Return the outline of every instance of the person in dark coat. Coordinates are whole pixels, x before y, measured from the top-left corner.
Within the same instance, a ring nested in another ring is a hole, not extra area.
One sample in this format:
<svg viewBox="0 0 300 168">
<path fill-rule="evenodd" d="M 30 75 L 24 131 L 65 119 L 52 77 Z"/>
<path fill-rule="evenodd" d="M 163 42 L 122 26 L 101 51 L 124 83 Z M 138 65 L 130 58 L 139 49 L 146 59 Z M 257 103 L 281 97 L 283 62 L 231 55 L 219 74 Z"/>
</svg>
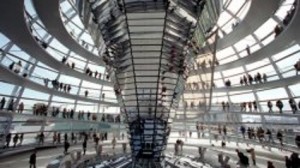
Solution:
<svg viewBox="0 0 300 168">
<path fill-rule="evenodd" d="M 290 157 L 291 164 L 291 168 L 299 168 L 300 164 L 300 159 L 298 154 L 296 153 L 292 153 Z"/>
<path fill-rule="evenodd" d="M 280 113 L 284 112 L 282 110 L 284 105 L 283 104 L 281 100 L 278 100 L 276 103 L 276 108 L 277 106 L 279 110 L 279 114 Z"/>
<path fill-rule="evenodd" d="M 300 135 L 297 135 L 295 138 L 295 143 L 300 150 Z"/>
<path fill-rule="evenodd" d="M 11 99 L 11 100 L 8 106 L 7 110 L 10 111 L 14 111 L 14 99 Z"/>
<path fill-rule="evenodd" d="M 286 168 L 291 168 L 292 164 L 291 166 L 291 161 L 288 156 L 285 156 L 285 164 Z"/>
<path fill-rule="evenodd" d="M 13 136 L 13 147 L 16 147 L 17 143 L 19 139 L 19 135 L 18 134 L 15 134 L 14 138 Z"/>
<path fill-rule="evenodd" d="M 85 155 L 87 146 L 87 142 L 86 138 L 83 142 L 82 146 L 83 148 L 83 155 Z"/>
<path fill-rule="evenodd" d="M 5 97 L 3 97 L 0 102 L 0 110 L 3 110 L 5 105 L 6 101 Z"/>
<path fill-rule="evenodd" d="M 29 165 L 31 165 L 28 167 L 32 168 L 36 168 L 36 151 L 34 151 L 33 154 L 30 155 Z"/>
<path fill-rule="evenodd" d="M 64 154 L 66 155 L 68 152 L 68 148 L 69 150 L 70 145 L 68 141 L 65 141 L 64 144 Z"/>
<path fill-rule="evenodd" d="M 269 161 L 267 163 L 267 168 L 275 168 L 273 164 L 273 162 Z"/>
<path fill-rule="evenodd" d="M 12 135 L 10 134 L 12 133 L 8 133 L 6 137 L 6 147 L 9 148 L 10 143 Z"/>
</svg>

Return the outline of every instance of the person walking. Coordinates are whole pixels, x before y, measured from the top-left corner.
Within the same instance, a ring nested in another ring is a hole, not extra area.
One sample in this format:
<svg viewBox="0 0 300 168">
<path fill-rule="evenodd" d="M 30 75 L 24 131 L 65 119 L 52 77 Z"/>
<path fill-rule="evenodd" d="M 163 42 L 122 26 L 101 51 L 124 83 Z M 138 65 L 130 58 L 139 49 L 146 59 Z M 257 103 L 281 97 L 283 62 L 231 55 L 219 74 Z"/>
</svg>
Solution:
<svg viewBox="0 0 300 168">
<path fill-rule="evenodd" d="M 60 144 L 61 142 L 61 133 L 58 133 L 57 136 L 57 143 Z"/>
<path fill-rule="evenodd" d="M 296 71 L 296 76 L 299 75 L 300 69 L 300 59 L 299 59 L 294 66 Z"/>
<path fill-rule="evenodd" d="M 268 136 L 268 140 L 269 144 L 271 141 L 273 143 L 274 142 L 273 139 L 272 133 L 270 129 L 267 129 L 266 134 Z"/>
<path fill-rule="evenodd" d="M 67 155 L 68 154 L 68 150 L 70 146 L 69 142 L 67 141 L 65 141 L 64 144 L 64 154 Z"/>
<path fill-rule="evenodd" d="M 244 139 L 245 139 L 245 135 L 246 129 L 244 126 L 241 126 L 240 129 L 241 132 Z"/>
<path fill-rule="evenodd" d="M 252 112 L 252 102 L 248 102 L 248 106 L 249 112 Z"/>
<path fill-rule="evenodd" d="M 54 145 L 56 143 L 57 139 L 57 133 L 55 131 L 53 134 L 53 141 L 52 141 Z"/>
<path fill-rule="evenodd" d="M 36 151 L 34 151 L 30 156 L 29 164 L 29 168 L 36 168 Z"/>
<path fill-rule="evenodd" d="M 97 136 L 94 137 L 95 147 L 97 148 L 99 144 L 100 138 Z"/>
<path fill-rule="evenodd" d="M 3 110 L 5 106 L 6 101 L 5 97 L 3 97 L 0 102 L 0 110 Z"/>
<path fill-rule="evenodd" d="M 287 156 L 285 156 L 285 164 L 286 168 L 292 168 L 291 161 L 289 157 Z"/>
<path fill-rule="evenodd" d="M 237 149 L 236 148 L 237 157 L 238 155 L 240 167 L 248 167 L 249 165 L 249 160 L 247 156 L 246 156 L 241 152 Z"/>
<path fill-rule="evenodd" d="M 40 138 L 39 141 L 40 144 L 44 144 L 44 133 L 42 131 L 39 137 Z"/>
<path fill-rule="evenodd" d="M 68 141 L 68 134 L 66 132 L 64 135 L 64 141 Z"/>
<path fill-rule="evenodd" d="M 258 108 L 257 103 L 256 101 L 251 102 L 253 103 L 254 111 L 257 112 L 258 112 Z"/>
<path fill-rule="evenodd" d="M 85 97 L 87 97 L 89 93 L 88 90 L 85 90 L 84 95 L 85 93 Z"/>
<path fill-rule="evenodd" d="M 221 105 L 222 103 L 222 109 L 224 113 L 225 111 L 226 106 L 224 101 L 222 101 Z"/>
<path fill-rule="evenodd" d="M 71 142 L 74 144 L 78 143 L 77 142 L 77 140 L 75 135 L 72 131 L 71 136 Z"/>
<path fill-rule="evenodd" d="M 17 112 L 22 114 L 24 109 L 24 104 L 25 103 L 21 102 L 18 107 L 18 111 Z"/>
<path fill-rule="evenodd" d="M 8 133 L 6 137 L 6 148 L 9 148 L 10 143 L 11 139 L 11 135 L 12 137 L 11 133 Z"/>
<path fill-rule="evenodd" d="M 253 166 L 256 166 L 256 156 L 254 148 L 251 148 L 246 150 L 249 154 L 250 153 L 252 161 L 253 161 Z"/>
<path fill-rule="evenodd" d="M 283 136 L 281 131 L 279 129 L 277 133 L 277 138 L 279 141 L 281 145 L 282 147 L 283 145 Z"/>
<path fill-rule="evenodd" d="M 7 109 L 9 111 L 13 111 L 14 109 L 14 103 L 15 105 L 14 99 L 10 99 L 12 100 L 10 101 Z"/>
<path fill-rule="evenodd" d="M 13 137 L 13 147 L 15 148 L 19 139 L 19 135 L 18 134 L 14 134 L 16 135 Z"/>
<path fill-rule="evenodd" d="M 19 142 L 20 140 L 19 145 L 22 145 L 24 137 L 24 133 L 21 133 L 20 137 L 19 138 Z"/>
<path fill-rule="evenodd" d="M 279 110 L 279 114 L 280 113 L 284 112 L 282 110 L 284 105 L 283 104 L 281 100 L 278 100 L 276 103 L 276 108 L 277 106 Z"/>
<path fill-rule="evenodd" d="M 180 144 L 176 143 L 174 145 L 174 151 L 175 153 L 173 154 L 178 155 L 179 153 L 179 145 Z"/>
<path fill-rule="evenodd" d="M 87 143 L 87 139 L 84 139 L 82 146 L 83 148 L 83 155 L 87 154 L 86 153 Z"/>
<path fill-rule="evenodd" d="M 296 135 L 295 139 L 295 143 L 300 150 L 300 135 Z"/>
<path fill-rule="evenodd" d="M 116 144 L 116 139 L 117 138 L 113 137 L 112 142 L 112 148 L 114 151 Z"/>
<path fill-rule="evenodd" d="M 289 103 L 293 113 L 294 115 L 297 111 L 297 105 L 294 99 L 292 98 L 290 98 L 289 101 Z"/>
<path fill-rule="evenodd" d="M 127 144 L 126 143 L 122 143 L 122 147 L 124 155 L 127 151 Z"/>
<path fill-rule="evenodd" d="M 267 163 L 267 168 L 275 168 L 273 164 L 273 162 L 269 161 Z"/>
<path fill-rule="evenodd" d="M 228 113 L 230 109 L 230 105 L 229 102 L 226 102 L 226 107 Z"/>
<path fill-rule="evenodd" d="M 273 106 L 272 102 L 270 100 L 269 102 L 268 100 L 267 105 L 269 109 L 269 113 L 273 112 L 272 108 Z"/>
</svg>

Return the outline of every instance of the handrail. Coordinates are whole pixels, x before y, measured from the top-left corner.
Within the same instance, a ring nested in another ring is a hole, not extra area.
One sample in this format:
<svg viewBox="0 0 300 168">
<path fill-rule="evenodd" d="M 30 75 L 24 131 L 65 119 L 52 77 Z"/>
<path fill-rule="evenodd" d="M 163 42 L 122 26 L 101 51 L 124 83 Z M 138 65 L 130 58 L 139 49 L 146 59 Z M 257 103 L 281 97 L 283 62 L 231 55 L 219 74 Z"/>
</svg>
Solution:
<svg viewBox="0 0 300 168">
<path fill-rule="evenodd" d="M 65 121 L 72 121 L 83 122 L 99 124 L 99 121 L 104 123 L 117 124 L 121 124 L 122 122 L 118 120 L 118 117 L 120 117 L 120 114 L 99 113 L 90 113 L 90 119 L 87 119 L 87 113 L 86 111 L 82 117 L 83 118 L 76 119 L 75 114 L 77 117 L 80 113 L 80 111 L 78 112 L 74 112 L 74 117 L 72 118 L 68 115 L 70 115 L 70 112 L 67 112 L 66 117 L 63 117 L 63 111 L 60 111 L 60 112 L 62 116 L 60 117 L 48 116 L 48 114 L 54 113 L 52 112 L 48 112 L 48 109 L 46 115 L 42 114 L 38 115 L 30 114 L 26 114 L 14 112 L 4 111 L 5 110 L 0 110 L 0 116 L 4 115 L 3 114 L 7 115 L 18 116 L 22 116 L 22 118 L 27 117 L 34 117 L 41 120 L 46 119 L 51 121 L 55 120 L 64 122 Z M 97 116 L 97 118 L 95 119 L 93 119 L 93 115 Z M 102 116 L 106 116 L 104 120 L 103 120 Z M 16 121 L 11 121 L 14 122 L 18 122 Z M 28 122 L 26 121 L 21 121 L 24 122 Z M 0 123 L 2 122 L 4 121 L 0 121 Z"/>
<path fill-rule="evenodd" d="M 25 10 L 25 13 L 29 20 L 31 28 L 34 28 L 33 30 L 37 35 L 40 38 L 38 39 L 42 39 L 42 38 L 36 29 L 33 26 L 33 24 L 35 24 L 43 30 L 52 37 L 54 37 L 50 34 L 49 34 L 47 30 L 43 25 L 36 21 L 33 22 L 31 21 L 35 19 L 30 15 L 30 13 L 29 12 Z M 78 55 L 80 58 L 72 56 L 71 54 L 70 57 L 76 60 L 84 62 L 84 59 L 86 58 L 84 58 L 79 55 Z M 59 52 L 60 53 L 64 55 L 65 55 L 67 54 L 63 52 L 56 48 L 49 45 L 48 47 L 50 47 L 54 50 Z M 93 62 L 89 62 L 93 64 L 91 65 L 97 65 L 97 64 Z"/>
<path fill-rule="evenodd" d="M 258 82 L 254 82 L 254 80 L 252 84 L 250 84 L 248 83 L 247 85 L 243 84 L 245 85 L 237 84 L 231 84 L 231 86 L 225 86 L 225 83 L 224 86 L 219 87 L 215 86 L 211 88 L 218 90 L 216 89 L 228 89 L 230 91 L 232 89 L 237 88 L 241 88 L 241 90 L 243 90 L 242 88 L 248 89 L 245 87 L 250 86 L 258 86 L 257 89 L 260 89 L 260 86 L 262 86 L 269 83 L 270 82 L 276 82 L 281 80 L 283 79 L 271 80 L 267 79 L 267 81 Z M 199 89 L 196 88 L 197 89 L 194 89 L 195 87 L 192 85 L 194 83 L 191 83 L 192 86 L 189 87 L 185 90 L 188 91 L 199 91 L 203 92 L 204 91 L 208 91 L 209 89 L 208 87 L 208 89 L 206 88 L 200 89 L 201 87 L 199 86 L 203 86 L 200 82 L 198 83 L 196 83 Z M 285 71 L 281 73 L 285 73 L 289 72 L 294 71 L 294 70 L 293 66 L 290 66 L 290 69 L 286 71 Z M 271 78 L 279 76 L 276 74 L 274 75 L 273 75 L 267 78 Z M 289 76 L 288 78 L 290 78 Z"/>
<path fill-rule="evenodd" d="M 93 101 L 95 100 L 99 100 L 97 99 L 99 98 L 100 101 L 101 97 L 103 99 L 100 94 L 99 97 L 95 97 L 93 97 L 89 94 L 88 96 L 83 95 L 71 94 L 66 90 L 65 92 L 61 92 L 61 93 L 70 95 L 80 97 L 86 97 L 84 98 L 89 99 Z M 37 82 L 33 80 L 30 80 L 30 77 L 33 77 L 31 76 L 27 77 L 24 78 L 26 78 L 32 82 L 37 83 L 37 84 L 42 86 L 43 87 L 50 89 L 50 88 Z M 112 102 L 111 100 L 115 100 L 116 99 L 111 99 L 106 97 L 105 100 L 105 101 Z M 60 92 L 59 89 L 52 89 L 58 92 Z M 42 80 L 41 83 L 44 83 L 44 80 Z M 20 68 L 20 70 L 23 69 L 25 68 Z M 40 78 L 36 78 L 34 79 L 38 79 Z M 17 73 L 15 74 L 18 75 L 20 77 Z M 50 81 L 49 81 L 50 83 L 52 82 Z M 12 73 L 14 73 L 13 71 Z M 47 79 L 46 77 L 45 79 Z M 94 98 L 98 98 L 96 99 Z M 65 86 L 65 83 L 64 84 Z"/>
<path fill-rule="evenodd" d="M 219 60 L 227 59 L 232 56 L 233 56 L 237 54 L 241 54 L 240 53 L 245 51 L 246 50 L 241 50 L 240 52 L 232 54 L 222 59 Z M 208 67 L 203 70 L 204 72 L 210 69 L 210 67 Z M 274 35 L 273 31 L 270 33 L 266 35 L 271 36 L 273 33 Z M 227 64 L 229 63 L 224 63 L 226 64 L 221 64 L 218 66 L 222 66 Z M 264 40 L 268 38 L 269 37 L 264 37 L 262 40 Z M 258 44 L 259 43 L 256 43 L 252 45 L 250 46 L 254 46 Z M 276 38 L 273 38 L 275 39 L 269 42 L 269 43 L 273 42 Z M 240 61 L 240 59 L 236 60 L 234 61 Z M 216 70 L 218 71 L 220 69 L 217 68 Z M 289 23 L 290 24 L 292 21 L 289 22 Z M 294 13 L 293 18 L 295 15 Z M 247 57 L 250 55 L 245 56 Z M 259 41 L 260 43 L 261 41 L 261 40 Z M 252 55 L 251 53 L 250 56 Z M 296 5 L 298 5 L 297 3 Z M 285 28 L 284 30 L 286 30 Z M 281 33 L 283 33 L 282 31 Z M 245 58 L 244 56 L 243 58 Z"/>
</svg>

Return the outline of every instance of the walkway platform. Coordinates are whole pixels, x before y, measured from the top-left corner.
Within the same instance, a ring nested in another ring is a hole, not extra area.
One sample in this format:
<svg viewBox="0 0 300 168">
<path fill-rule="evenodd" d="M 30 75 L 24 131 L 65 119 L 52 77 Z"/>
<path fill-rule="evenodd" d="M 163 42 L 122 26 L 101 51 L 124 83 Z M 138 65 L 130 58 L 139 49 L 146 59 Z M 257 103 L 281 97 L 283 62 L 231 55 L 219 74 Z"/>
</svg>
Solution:
<svg viewBox="0 0 300 168">
<path fill-rule="evenodd" d="M 76 71 L 69 67 L 68 67 L 61 62 L 57 60 L 52 56 L 40 45 L 38 43 L 34 38 L 31 33 L 24 15 L 24 0 L 13 0 L 11 1 L 7 1 L 0 6 L 0 10 L 2 11 L 2 15 L 0 17 L 0 31 L 19 47 L 33 57 L 50 67 L 65 74 L 91 82 L 107 86 L 112 86 L 112 83 L 104 80 L 100 80 L 92 77 L 90 77 L 83 72 Z"/>
<path fill-rule="evenodd" d="M 47 0 L 43 1 L 37 0 L 33 0 L 33 3 L 39 17 L 51 35 L 52 35 L 57 39 L 64 45 L 85 59 L 93 61 L 96 64 L 104 66 L 105 65 L 102 59 L 103 58 L 99 56 L 94 54 L 87 50 L 76 41 L 66 29 L 61 17 L 60 4 L 60 0 Z"/>
</svg>

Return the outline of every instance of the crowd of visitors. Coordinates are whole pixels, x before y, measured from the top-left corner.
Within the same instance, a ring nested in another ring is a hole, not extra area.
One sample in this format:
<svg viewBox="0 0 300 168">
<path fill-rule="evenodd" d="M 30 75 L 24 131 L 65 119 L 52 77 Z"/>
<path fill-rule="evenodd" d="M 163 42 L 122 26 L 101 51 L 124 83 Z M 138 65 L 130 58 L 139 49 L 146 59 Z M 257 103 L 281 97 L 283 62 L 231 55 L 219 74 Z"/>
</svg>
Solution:
<svg viewBox="0 0 300 168">
<path fill-rule="evenodd" d="M 20 61 L 17 62 L 19 63 L 12 62 L 9 66 L 8 68 L 14 72 L 18 74 L 19 74 L 22 68 L 22 62 Z"/>
<path fill-rule="evenodd" d="M 240 103 L 241 111 L 242 112 L 258 112 L 258 105 L 256 101 L 252 101 L 254 102 L 244 102 Z M 288 101 L 290 108 L 294 115 L 300 108 L 300 99 L 297 106 L 297 104 L 294 98 L 290 98 Z M 274 104 L 278 109 L 279 113 L 283 113 L 283 110 L 284 104 L 282 100 L 276 100 Z M 268 111 L 270 113 L 274 112 L 273 107 L 273 102 L 269 100 L 267 103 Z M 225 111 L 226 105 L 222 102 L 223 111 Z"/>
<path fill-rule="evenodd" d="M 243 126 L 240 127 L 240 131 L 242 134 L 243 138 L 246 138 L 246 134 L 249 140 L 250 139 L 258 139 L 262 144 L 262 142 L 275 143 L 274 139 L 276 138 L 282 147 L 284 145 L 283 142 L 284 138 L 289 138 L 284 136 L 284 131 L 283 131 L 279 129 L 276 131 L 277 130 L 272 130 L 268 128 L 264 129 L 261 127 L 253 128 L 255 127 L 249 127 L 247 128 Z M 299 149 L 300 147 L 300 135 L 295 135 L 295 144 Z"/>
<path fill-rule="evenodd" d="M 72 86 L 70 84 L 66 84 L 62 82 L 58 81 L 58 79 L 51 80 L 48 78 L 42 78 L 45 86 L 48 87 L 49 87 L 49 83 L 51 82 L 52 86 L 55 90 L 61 91 L 66 93 L 70 93 Z M 13 62 L 13 63 L 9 65 L 9 69 L 18 74 L 19 74 L 22 67 L 22 62 L 20 61 L 17 63 Z M 101 78 L 101 73 L 98 73 L 96 70 L 95 74 L 95 78 Z M 89 93 L 89 91 L 87 90 L 84 91 L 84 96 L 87 97 Z M 29 75 L 25 72 L 23 75 L 23 77 L 27 77 Z M 87 68 L 88 74 L 90 74 L 93 72 Z M 103 93 L 102 96 L 103 99 L 105 97 L 105 93 Z M 106 76 L 108 76 L 107 78 L 109 79 L 109 75 Z"/>
<path fill-rule="evenodd" d="M 287 132 L 287 130 L 278 129 L 274 129 L 258 127 L 246 127 L 242 125 L 241 127 L 240 125 L 239 131 L 244 139 L 246 138 L 250 140 L 259 140 L 257 141 L 263 144 L 266 143 L 275 143 L 275 139 L 282 147 L 284 144 L 284 142 L 290 143 L 294 142 L 297 147 L 300 148 L 300 134 Z M 227 128 L 226 125 L 210 126 L 203 125 L 202 123 L 198 122 L 196 124 L 196 129 L 198 134 L 198 138 L 201 138 L 201 134 L 202 132 L 202 137 L 204 136 L 205 130 L 216 131 L 218 132 L 218 134 L 214 134 L 214 137 L 217 142 L 218 140 L 218 135 L 222 136 L 224 140 L 228 136 L 228 132 L 235 134 L 236 134 L 236 130 L 233 128 Z M 179 131 L 179 136 L 183 133 Z M 190 130 L 190 134 L 191 136 L 191 132 Z M 293 139 L 294 136 L 294 140 Z"/>
<path fill-rule="evenodd" d="M 10 99 L 8 104 L 7 105 L 6 103 L 6 98 L 4 97 L 3 96 L 0 102 L 0 110 L 8 109 L 6 110 L 9 111 L 14 111 L 15 109 L 15 100 L 12 98 Z M 24 110 L 20 109 L 20 111 L 18 108 L 18 112 L 22 112 Z M 24 104 L 22 103 L 19 104 L 23 104 L 23 108 L 24 106 Z M 6 104 L 7 106 L 6 108 Z M 22 105 L 21 106 L 22 108 Z"/>
<path fill-rule="evenodd" d="M 296 6 L 297 1 L 294 1 L 292 8 L 289 10 L 283 20 L 282 24 L 285 26 L 287 26 L 289 24 L 293 17 L 295 12 Z M 284 29 L 284 27 L 283 27 L 279 24 L 277 25 L 276 25 L 274 29 L 275 37 L 277 37 Z"/>
<path fill-rule="evenodd" d="M 204 89 L 208 89 L 211 87 L 209 86 L 215 87 L 215 84 L 214 83 L 210 84 L 211 83 L 207 82 L 202 81 L 201 83 L 194 82 L 190 83 L 186 83 L 185 85 L 185 89 L 188 90 L 195 90 Z"/>
<path fill-rule="evenodd" d="M 266 83 L 267 81 L 267 75 L 265 73 L 261 74 L 262 73 L 256 72 L 258 73 L 253 76 L 251 74 L 245 75 L 243 75 L 240 79 L 240 85 L 249 85 L 262 83 Z"/>
<path fill-rule="evenodd" d="M 297 109 L 297 104 L 295 100 L 293 99 L 295 98 L 290 98 L 288 102 L 293 113 L 295 114 L 298 110 L 299 107 L 300 110 L 300 101 L 299 99 L 298 107 L 298 108 Z M 283 113 L 284 102 L 283 104 L 282 100 L 277 100 L 275 103 L 275 104 L 279 111 L 279 113 Z M 273 105 L 272 101 L 268 101 L 267 104 L 268 110 L 269 108 L 269 113 L 274 112 L 273 109 Z"/>
<path fill-rule="evenodd" d="M 53 144 L 62 144 L 62 142 L 71 142 L 73 144 L 77 144 L 78 141 L 93 139 L 96 145 L 100 142 L 98 141 L 107 141 L 108 139 L 108 132 L 104 132 L 98 133 L 94 132 L 93 135 L 91 132 L 85 133 L 87 132 L 83 132 L 73 133 L 75 132 L 67 133 L 57 132 L 53 132 L 52 141 Z M 8 133 L 5 138 L 6 142 L 4 148 L 14 147 L 22 145 L 24 138 L 24 133 L 15 133 L 17 134 Z M 37 144 L 44 144 L 45 140 L 45 136 L 44 132 L 41 132 L 36 135 L 36 140 Z M 62 141 L 62 133 L 64 137 L 63 138 L 64 141 Z M 70 140 L 69 138 L 70 136 Z M 12 146 L 11 144 L 12 142 Z"/>
<path fill-rule="evenodd" d="M 284 19 L 283 20 L 284 27 L 285 26 L 289 25 L 287 24 L 292 20 L 294 13 L 295 15 L 296 5 L 297 1 L 296 0 L 293 4 L 292 8 L 288 11 Z"/>
<path fill-rule="evenodd" d="M 93 77 L 97 79 L 101 79 L 102 75 L 102 73 L 101 73 L 96 70 L 97 71 L 92 71 L 88 66 L 85 70 L 85 74 L 86 74 L 91 77 Z"/>
<path fill-rule="evenodd" d="M 247 128 L 243 126 L 240 127 L 240 131 L 242 134 L 243 138 L 246 138 L 246 133 L 248 137 L 248 139 L 258 139 L 260 143 L 264 142 L 275 143 L 274 138 L 275 136 L 273 134 L 276 134 L 276 137 L 280 144 L 281 145 L 283 146 L 283 140 L 284 136 L 283 135 L 283 131 L 279 129 L 274 133 L 274 130 L 267 128 L 265 130 L 261 127 L 253 128 L 255 127 L 249 127 Z"/>
<path fill-rule="evenodd" d="M 222 103 L 222 109 L 225 113 L 225 111 L 229 112 L 230 108 L 230 106 L 229 102 L 224 103 L 226 102 L 224 101 L 222 101 L 221 105 Z"/>
<path fill-rule="evenodd" d="M 34 109 L 34 115 L 47 116 L 50 114 L 53 117 L 57 117 L 61 116 L 62 118 L 69 119 L 75 119 L 75 115 L 77 114 L 77 119 L 80 120 L 91 120 L 95 121 L 98 119 L 98 115 L 89 111 L 86 112 L 82 110 L 80 110 L 77 112 L 74 111 L 74 109 L 70 109 L 64 108 L 61 110 L 61 108 L 57 107 L 52 107 L 52 110 L 48 109 L 48 107 L 44 104 L 35 104 Z M 112 122 L 119 123 L 120 121 L 120 115 L 104 114 L 103 114 L 101 118 L 100 117 L 101 121 L 106 122 Z"/>
<path fill-rule="evenodd" d="M 260 74 L 262 73 L 256 72 L 258 73 L 254 75 L 248 74 L 244 75 L 241 77 L 240 78 L 240 82 L 239 82 L 241 86 L 244 86 L 256 84 L 260 84 L 268 82 L 268 76 L 264 73 Z M 211 85 L 214 89 L 216 86 L 214 83 L 210 84 L 209 82 L 205 82 L 203 81 L 199 83 L 198 82 L 186 83 L 185 88 L 187 90 L 194 90 L 205 89 L 209 89 Z M 296 74 L 297 76 L 300 70 L 300 59 L 294 66 L 296 71 Z M 226 79 L 224 82 L 224 86 L 227 87 L 227 88 L 232 86 L 232 83 L 230 79 Z"/>
<path fill-rule="evenodd" d="M 55 90 L 61 91 L 66 93 L 70 93 L 70 92 L 72 88 L 73 87 L 69 84 L 66 84 L 62 82 L 59 82 L 58 79 L 51 80 L 47 78 L 43 78 L 44 85 L 47 87 L 49 87 L 49 82 L 51 82 L 52 86 Z M 9 69 L 18 74 L 19 74 L 20 71 L 22 67 L 22 64 L 20 60 L 17 64 L 13 62 L 13 63 L 9 65 Z M 85 97 L 87 97 L 89 92 L 88 93 L 88 89 L 87 91 L 86 89 L 84 93 Z M 24 72 L 23 77 L 27 77 L 27 73 L 25 73 Z M 73 66 L 73 65 L 74 64 L 70 65 Z"/>
<path fill-rule="evenodd" d="M 22 69 L 22 63 L 23 62 L 19 61 L 17 63 L 13 61 L 8 67 L 8 69 L 12 71 L 17 74 L 21 74 L 20 73 Z M 22 75 L 25 79 L 28 75 L 26 71 L 24 71 Z"/>
<path fill-rule="evenodd" d="M 258 112 L 258 102 L 254 100 L 255 101 L 243 102 L 239 103 L 240 111 L 243 112 Z M 270 100 L 268 101 L 267 102 L 268 112 L 270 113 L 274 112 L 273 105 L 274 104 L 278 109 L 279 113 L 283 113 L 284 104 L 283 101 L 285 100 L 277 100 L 274 102 Z M 205 104 L 201 101 L 197 102 L 199 103 L 197 104 L 193 101 L 184 101 L 183 106 L 184 109 L 189 109 L 200 108 L 206 105 Z M 293 114 L 296 114 L 300 108 L 300 99 L 297 104 L 296 100 L 294 98 L 290 98 L 287 102 L 288 103 Z M 222 101 L 221 103 L 222 111 L 226 112 L 230 112 L 230 107 L 232 106 L 233 108 L 231 109 L 233 109 L 239 106 L 235 103 L 233 103 L 226 101 Z"/>
<path fill-rule="evenodd" d="M 64 56 L 61 61 L 62 63 L 69 67 L 73 69 L 75 69 L 75 62 L 72 62 L 68 61 L 67 57 L 65 56 Z"/>
<path fill-rule="evenodd" d="M 61 108 L 53 106 L 52 108 L 48 108 L 47 104 L 41 103 L 37 103 L 35 104 L 34 104 L 32 109 L 33 115 L 40 116 L 48 116 L 67 119 L 75 119 L 77 114 L 77 119 L 80 120 L 90 120 L 97 121 L 98 117 L 100 116 L 95 113 L 92 113 L 89 111 L 86 112 L 82 110 L 77 111 L 76 113 L 74 109 Z M 0 101 L 0 110 L 4 110 L 5 109 L 8 111 L 14 112 L 16 111 L 17 113 L 21 114 L 24 112 L 24 108 L 25 106 L 23 102 L 20 102 L 16 110 L 15 110 L 16 104 L 15 106 L 16 102 L 12 99 L 10 100 L 8 104 L 6 102 L 6 97 L 2 97 Z M 103 122 L 109 122 L 120 123 L 121 119 L 119 113 L 118 115 L 110 114 L 102 114 L 102 118 L 98 118 Z M 7 107 L 6 108 L 6 103 L 7 105 Z"/>
<path fill-rule="evenodd" d="M 39 45 L 40 45 L 45 49 L 49 48 L 48 47 L 48 43 L 42 40 L 38 37 L 34 35 L 35 36 L 33 36 L 35 40 L 36 40 Z M 32 31 L 33 30 L 31 26 L 30 27 L 31 33 Z"/>
<path fill-rule="evenodd" d="M 62 82 L 59 82 L 56 78 L 55 80 L 51 80 L 52 87 L 56 90 L 61 91 L 66 93 L 70 93 L 71 89 L 72 91 L 72 86 L 70 84 L 66 84 Z M 51 81 L 47 78 L 44 78 L 43 80 L 46 87 L 48 87 L 49 81 Z M 87 97 L 89 96 L 89 91 L 87 90 L 84 91 L 84 96 Z M 102 99 L 106 98 L 105 97 L 105 93 L 102 93 Z"/>
<path fill-rule="evenodd" d="M 186 109 L 191 108 L 189 109 L 200 108 L 204 106 L 205 106 L 205 102 L 201 101 L 200 100 L 197 104 L 195 103 L 193 102 L 195 101 L 189 101 L 191 102 L 185 101 L 184 100 L 183 108 Z"/>
<path fill-rule="evenodd" d="M 241 111 L 242 112 L 246 112 L 247 110 L 248 107 L 248 111 L 251 112 L 258 112 L 258 109 L 257 102 L 255 101 L 251 102 L 244 102 L 240 103 Z"/>
<path fill-rule="evenodd" d="M 13 147 L 14 149 L 17 145 L 20 146 L 22 145 L 24 137 L 24 133 L 16 134 L 14 134 L 14 136 L 10 133 L 8 133 L 5 138 L 5 140 L 6 144 L 5 144 L 4 148 L 9 148 L 10 146 L 11 140 L 13 144 L 12 148 Z"/>
<path fill-rule="evenodd" d="M 241 167 L 248 167 L 249 165 L 249 159 L 244 153 L 237 149 L 236 148 L 236 152 L 239 159 L 239 162 L 238 162 Z"/>
<path fill-rule="evenodd" d="M 285 156 L 285 164 L 286 168 L 299 168 L 300 166 L 300 161 L 299 154 L 297 153 L 293 153 L 289 156 L 291 157 Z"/>
<path fill-rule="evenodd" d="M 258 73 L 253 76 L 250 74 L 244 75 L 241 77 L 240 78 L 240 84 L 241 86 L 245 86 L 249 85 L 256 84 L 266 83 L 267 81 L 267 75 L 264 73 L 262 74 L 258 72 Z M 231 87 L 231 80 L 227 79 L 226 81 L 225 79 L 224 85 L 227 87 Z"/>
<path fill-rule="evenodd" d="M 199 70 L 201 67 L 201 69 L 205 69 L 207 66 L 211 67 L 213 65 L 212 60 L 213 59 L 207 59 L 205 60 L 206 59 L 202 60 L 201 62 L 199 61 L 198 60 L 195 66 L 194 64 L 194 70 Z M 217 66 L 219 65 L 218 59 L 217 61 L 216 59 L 214 65 Z"/>
<path fill-rule="evenodd" d="M 256 84 L 266 83 L 267 81 L 267 76 L 265 73 L 261 74 L 258 72 L 256 75 L 252 76 L 251 74 L 245 75 L 243 75 L 240 79 L 240 84 L 241 86 L 245 86 L 249 85 Z M 187 90 L 194 90 L 205 89 L 209 89 L 211 85 L 214 89 L 216 87 L 215 83 L 210 84 L 210 83 L 202 81 L 202 82 L 199 83 L 195 82 L 190 83 L 186 83 L 185 88 Z M 226 79 L 224 82 L 225 87 L 227 87 L 227 88 L 232 86 L 231 80 L 230 79 Z M 300 66 L 300 63 L 299 64 Z"/>
<path fill-rule="evenodd" d="M 56 90 L 65 92 L 66 93 L 70 93 L 70 92 L 72 88 L 73 87 L 69 84 L 66 84 L 62 82 L 59 82 L 58 79 L 53 79 L 55 80 L 51 80 L 52 87 Z M 44 83 L 47 88 L 50 80 L 47 78 L 44 78 Z"/>
<path fill-rule="evenodd" d="M 84 40 L 81 40 L 81 45 L 88 50 L 89 50 L 89 45 L 92 45 L 88 43 Z"/>
<path fill-rule="evenodd" d="M 265 144 L 266 142 L 271 143 L 275 143 L 274 141 L 275 137 L 281 145 L 282 146 L 284 145 L 283 141 L 287 141 L 289 140 L 284 140 L 285 136 L 284 135 L 285 131 L 283 130 L 278 129 L 277 131 L 273 129 L 264 129 L 261 127 L 253 128 L 255 127 L 249 127 L 247 128 L 243 126 L 240 127 L 240 131 L 245 139 L 248 135 L 248 139 L 258 140 L 260 143 Z M 292 153 L 290 157 L 286 156 L 285 155 L 286 164 L 286 168 L 299 168 L 300 162 L 299 158 L 297 153 Z M 246 167 L 250 166 L 249 159 L 244 153 L 237 149 L 236 151 L 239 159 L 239 165 L 242 167 Z M 249 153 L 254 167 L 256 164 L 256 153 L 254 148 L 250 148 L 245 150 L 248 154 Z M 218 129 L 219 135 L 227 135 L 227 133 L 226 126 L 221 126 L 219 125 L 217 129 Z M 196 126 L 198 133 L 201 131 L 203 132 L 207 127 L 202 124 L 197 123 Z M 298 148 L 300 149 L 300 135 L 296 134 L 295 138 L 295 142 Z M 267 166 L 272 167 L 274 168 L 274 164 L 270 161 L 268 161 Z M 216 128 L 214 127 L 208 126 L 211 128 Z M 222 143 L 224 142 L 223 140 Z"/>
</svg>

